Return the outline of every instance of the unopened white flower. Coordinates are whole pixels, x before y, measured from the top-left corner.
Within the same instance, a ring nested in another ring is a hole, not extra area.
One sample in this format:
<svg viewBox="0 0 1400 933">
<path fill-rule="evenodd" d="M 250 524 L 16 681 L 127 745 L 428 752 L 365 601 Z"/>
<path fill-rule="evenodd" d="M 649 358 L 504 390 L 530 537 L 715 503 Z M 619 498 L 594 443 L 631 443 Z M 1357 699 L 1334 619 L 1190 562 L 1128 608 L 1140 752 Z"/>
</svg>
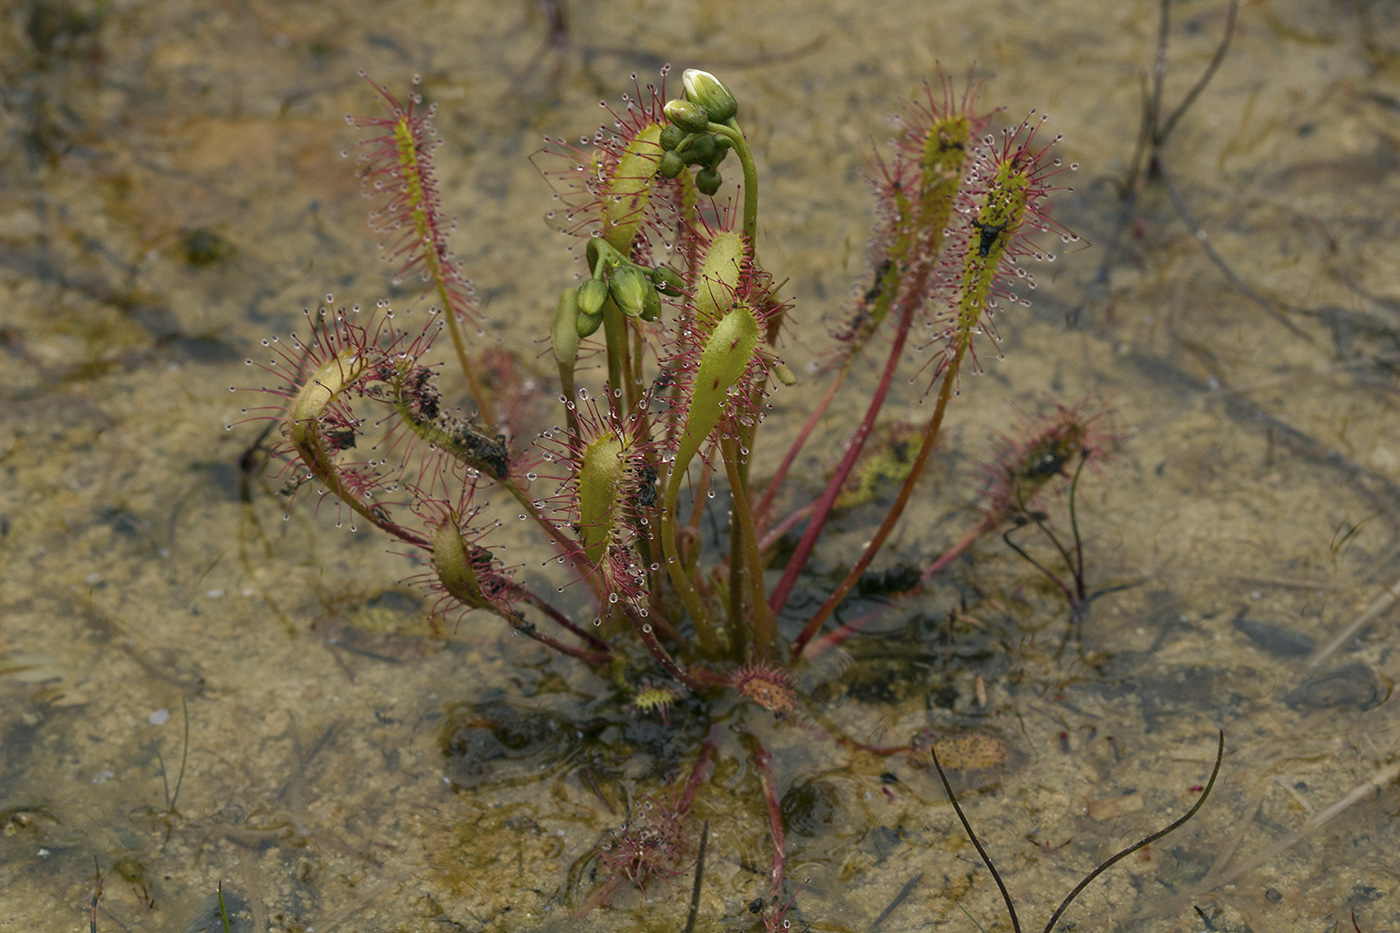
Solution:
<svg viewBox="0 0 1400 933">
<path fill-rule="evenodd" d="M 686 98 L 703 106 L 712 122 L 723 123 L 737 114 L 737 101 L 728 88 L 712 74 L 698 69 L 688 69 L 682 74 Z"/>
</svg>

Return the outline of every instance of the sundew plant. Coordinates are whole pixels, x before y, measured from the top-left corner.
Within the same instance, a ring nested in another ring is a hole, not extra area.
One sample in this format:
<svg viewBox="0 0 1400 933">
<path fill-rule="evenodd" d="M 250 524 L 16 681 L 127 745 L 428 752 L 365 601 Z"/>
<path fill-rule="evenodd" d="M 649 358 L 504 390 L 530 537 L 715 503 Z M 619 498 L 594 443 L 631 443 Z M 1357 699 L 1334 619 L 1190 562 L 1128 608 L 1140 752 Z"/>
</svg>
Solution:
<svg viewBox="0 0 1400 933">
<path fill-rule="evenodd" d="M 815 328 L 780 290 L 781 270 L 768 270 L 755 247 L 762 187 L 735 94 L 708 72 L 688 70 L 681 94 L 668 101 L 666 83 L 635 88 L 605 127 L 575 143 L 550 139 L 537 161 L 555 192 L 550 221 L 582 244 L 583 270 L 562 256 L 558 304 L 537 319 L 559 373 L 557 425 L 528 437 L 494 389 L 479 338 L 483 323 L 469 279 L 447 243 L 454 223 L 442 213 L 434 171 L 433 107 L 375 84 L 387 113 L 346 118 L 366 135 L 349 153 L 375 208 L 369 218 L 400 280 L 423 280 L 426 312 L 325 304 L 307 314 L 307 332 L 267 342 L 273 354 L 259 365 L 273 380 L 251 417 L 273 419 L 290 495 L 315 490 L 354 528 L 373 527 L 422 561 L 420 583 L 434 594 L 437 615 L 453 624 L 502 624 L 605 675 L 638 708 L 661 712 L 680 695 L 738 696 L 787 717 L 802 708 L 788 671 L 809 652 L 851 636 L 859 623 L 834 624 L 833 613 L 861 580 L 895 528 L 940 437 L 948 408 L 986 353 L 995 353 L 1002 312 L 1016 310 L 1035 283 L 1029 265 L 1055 259 L 1042 245 L 1072 238 L 1049 219 L 1049 199 L 1066 170 L 1036 113 L 1004 129 L 944 80 L 904 107 L 891 148 L 871 156 L 870 184 L 879 205 L 867 265 L 819 366 L 799 377 L 784 361 L 785 333 Z M 903 438 L 912 454 L 894 479 L 901 485 L 863 550 L 815 610 L 795 611 L 791 597 L 834 512 L 858 494 L 881 435 L 876 426 L 894 384 L 913 379 L 923 382 L 928 420 Z M 1073 475 L 1101 446 L 1087 408 L 1073 405 L 1005 447 L 984 489 L 984 517 L 957 548 L 1013 519 L 1048 483 Z M 869 393 L 853 435 L 847 426 L 824 492 L 789 512 L 780 491 L 804 446 L 823 435 L 826 410 L 842 392 Z M 493 543 L 493 532 L 516 517 L 532 524 L 551 549 L 552 586 L 533 587 Z M 791 442 L 757 460 L 774 397 L 795 391 L 814 400 Z M 640 882 L 661 871 L 659 849 L 622 841 L 613 855 L 615 877 Z M 690 807 L 709 744 L 684 792 L 647 831 L 663 839 Z M 442 366 L 459 368 L 472 398 L 447 399 L 438 384 Z M 705 512 L 728 503 L 727 543 L 701 531 Z M 782 820 L 770 798 L 775 843 L 774 894 L 781 885 Z M 872 391 L 847 379 L 859 364 L 877 372 Z M 786 563 L 772 567 L 780 542 Z"/>
</svg>

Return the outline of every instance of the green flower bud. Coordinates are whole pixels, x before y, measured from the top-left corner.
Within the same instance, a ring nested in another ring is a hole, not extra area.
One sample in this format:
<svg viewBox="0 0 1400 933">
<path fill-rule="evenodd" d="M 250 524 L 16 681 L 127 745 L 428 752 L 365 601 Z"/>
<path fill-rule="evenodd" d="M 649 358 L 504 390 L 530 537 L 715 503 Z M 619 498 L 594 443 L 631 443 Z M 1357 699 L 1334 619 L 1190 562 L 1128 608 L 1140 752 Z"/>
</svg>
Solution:
<svg viewBox="0 0 1400 933">
<path fill-rule="evenodd" d="M 706 167 L 697 173 L 695 180 L 697 189 L 703 194 L 713 196 L 720 188 L 722 181 L 721 176 L 717 169 Z"/>
<path fill-rule="evenodd" d="M 659 144 L 664 151 L 674 151 L 683 142 L 687 132 L 680 127 L 673 124 L 668 124 L 662 131 L 659 140 Z"/>
<path fill-rule="evenodd" d="M 694 138 L 681 154 L 687 164 L 696 165 L 709 165 L 714 159 L 717 151 L 717 147 L 714 136 L 705 135 Z"/>
<path fill-rule="evenodd" d="M 723 123 L 734 117 L 737 112 L 737 101 L 729 89 L 712 74 L 696 69 L 687 69 L 683 74 L 683 82 L 687 99 L 701 105 L 709 115 L 709 119 L 714 122 Z"/>
<path fill-rule="evenodd" d="M 601 312 L 595 315 L 590 315 L 580 312 L 577 317 L 576 324 L 576 329 L 577 333 L 580 338 L 586 338 L 592 336 L 601 327 L 603 320 L 603 315 Z"/>
<path fill-rule="evenodd" d="M 681 297 L 685 291 L 685 281 L 679 272 L 667 265 L 657 265 L 651 272 L 650 277 L 660 293 L 672 297 Z"/>
<path fill-rule="evenodd" d="M 690 100 L 676 99 L 667 102 L 664 106 L 665 114 L 672 124 L 689 133 L 703 133 L 708 130 L 710 119 L 707 109 L 701 105 Z"/>
<path fill-rule="evenodd" d="M 590 317 L 599 315 L 609 292 L 607 284 L 599 279 L 589 279 L 580 285 L 577 291 L 577 304 L 579 313 Z"/>
<path fill-rule="evenodd" d="M 647 304 L 647 291 L 656 291 L 639 268 L 631 265 L 622 265 L 613 270 L 609 283 L 609 291 L 617 307 L 626 315 L 633 318 L 642 316 Z"/>
<path fill-rule="evenodd" d="M 640 318 L 645 321 L 652 322 L 659 320 L 661 311 L 661 304 L 659 291 L 649 278 L 644 276 L 646 287 L 644 294 L 644 301 Z"/>
<path fill-rule="evenodd" d="M 658 171 L 661 176 L 668 179 L 675 179 L 685 167 L 685 159 L 677 152 L 673 150 L 667 150 L 662 155 Z"/>
</svg>

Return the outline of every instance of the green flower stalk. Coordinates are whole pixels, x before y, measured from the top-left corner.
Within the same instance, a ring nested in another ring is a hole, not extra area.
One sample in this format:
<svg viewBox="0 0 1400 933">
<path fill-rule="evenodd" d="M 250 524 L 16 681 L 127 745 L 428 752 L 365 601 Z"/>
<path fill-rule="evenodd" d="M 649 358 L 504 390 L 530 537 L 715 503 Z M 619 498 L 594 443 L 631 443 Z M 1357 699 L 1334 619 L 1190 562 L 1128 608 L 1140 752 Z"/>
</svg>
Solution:
<svg viewBox="0 0 1400 933">
<path fill-rule="evenodd" d="M 554 197 L 562 202 L 563 210 L 550 211 L 550 218 L 568 235 L 587 238 L 588 278 L 599 281 L 598 287 L 582 286 L 579 292 L 578 334 L 586 338 L 601 334 L 607 356 L 609 385 L 622 389 L 627 407 L 635 407 L 645 393 L 640 356 L 647 336 L 645 326 L 660 316 L 660 297 L 654 283 L 638 284 L 627 271 L 618 280 L 618 294 L 592 305 L 597 288 L 609 286 L 613 271 L 632 265 L 647 275 L 655 264 L 653 257 L 684 237 L 696 217 L 696 186 L 688 172 L 662 173 L 665 138 L 675 131 L 663 113 L 665 85 L 660 86 L 639 86 L 621 109 L 606 108 L 614 120 L 578 149 L 561 139 L 551 141 L 544 155 L 565 159 L 565 169 L 544 172 L 557 189 Z M 630 315 L 616 302 L 621 297 Z"/>
<path fill-rule="evenodd" d="M 743 304 L 734 307 L 712 328 L 701 348 L 689 403 L 684 414 L 684 426 L 667 485 L 663 506 L 662 542 L 668 573 L 696 625 L 704 650 L 713 654 L 719 649 L 706 610 L 677 553 L 674 519 L 682 483 L 691 462 L 726 417 L 733 399 L 747 397 L 742 382 L 750 373 L 756 357 L 762 331 L 754 310 Z"/>
<path fill-rule="evenodd" d="M 667 118 L 684 135 L 664 137 L 663 148 L 683 154 L 682 163 L 701 166 L 694 183 L 701 193 L 714 196 L 723 180 L 717 168 L 730 147 L 738 154 L 743 172 L 744 210 L 743 233 L 751 244 L 756 240 L 757 228 L 758 190 L 756 167 L 744 134 L 736 120 L 738 105 L 733 93 L 713 75 L 697 69 L 687 69 L 683 75 L 686 99 L 667 102 L 664 111 Z M 675 159 L 669 160 L 665 172 L 675 171 Z"/>
<path fill-rule="evenodd" d="M 561 293 L 556 309 L 555 319 L 551 331 L 551 348 L 556 361 L 562 393 L 565 398 L 572 398 L 576 392 L 575 371 L 581 338 L 590 335 L 593 331 L 586 334 L 582 332 L 581 316 L 576 289 L 566 287 Z M 573 410 L 566 410 L 569 429 L 577 433 L 577 421 Z"/>
</svg>

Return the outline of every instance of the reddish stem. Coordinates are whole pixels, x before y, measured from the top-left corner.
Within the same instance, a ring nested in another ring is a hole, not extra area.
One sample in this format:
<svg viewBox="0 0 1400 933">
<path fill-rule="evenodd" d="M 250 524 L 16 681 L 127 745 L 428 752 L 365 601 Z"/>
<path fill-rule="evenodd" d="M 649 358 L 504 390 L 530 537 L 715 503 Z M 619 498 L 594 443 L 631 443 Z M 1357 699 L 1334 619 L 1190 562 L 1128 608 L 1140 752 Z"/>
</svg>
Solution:
<svg viewBox="0 0 1400 933">
<path fill-rule="evenodd" d="M 960 363 L 968 344 L 963 341 L 945 370 L 934 413 L 927 424 L 915 459 L 897 497 L 876 533 L 855 565 L 804 628 L 792 645 L 791 652 L 793 657 L 799 656 L 807 643 L 860 579 L 893 530 L 900 517 L 925 466 L 940 431 L 953 386 L 957 379 Z"/>
<path fill-rule="evenodd" d="M 802 656 L 808 660 L 816 659 L 831 649 L 838 646 L 883 616 L 890 607 L 887 603 L 874 607 L 851 621 L 842 625 L 807 644 L 801 652 Z"/>
<path fill-rule="evenodd" d="M 875 622 L 887 612 L 889 605 L 879 605 L 807 644 L 801 653 L 808 661 L 819 657 Z M 972 544 L 996 528 L 1003 517 L 987 515 L 982 519 L 957 542 L 941 555 L 922 573 L 920 581 L 922 585 L 947 567 L 970 548 Z M 904 595 L 912 595 L 922 591 L 919 586 Z"/>
<path fill-rule="evenodd" d="M 521 588 L 520 593 L 524 600 L 541 611 L 557 624 L 588 642 L 605 655 L 610 654 L 611 649 L 607 642 L 600 637 L 575 623 L 561 612 L 531 591 Z"/>
<path fill-rule="evenodd" d="M 722 726 L 712 725 L 702 748 L 702 752 L 694 765 L 686 786 L 677 802 L 678 813 L 684 814 L 689 812 L 699 788 L 705 777 L 705 769 L 716 757 L 718 740 L 723 731 Z"/>
<path fill-rule="evenodd" d="M 973 543 L 993 530 L 1005 517 L 999 516 L 994 520 L 994 516 L 986 515 L 957 542 L 948 549 L 921 574 L 920 582 L 924 583 L 943 570 L 970 548 Z"/>
<path fill-rule="evenodd" d="M 755 737 L 753 741 L 754 749 L 753 756 L 763 788 L 774 846 L 772 869 L 770 884 L 770 896 L 776 898 L 781 894 L 785 867 L 785 836 L 775 780 L 771 764 L 771 755 Z"/>
<path fill-rule="evenodd" d="M 766 550 L 776 544 L 790 529 L 811 516 L 816 508 L 816 503 L 810 503 L 790 514 L 780 522 L 766 532 L 759 542 L 760 550 Z"/>
<path fill-rule="evenodd" d="M 848 735 L 828 718 L 819 712 L 808 708 L 806 712 L 814 722 L 801 724 L 805 730 L 824 740 L 880 757 L 906 753 L 914 749 L 910 744 L 895 746 L 878 746 L 863 742 Z"/>
<path fill-rule="evenodd" d="M 890 388 L 907 338 L 914 309 L 918 304 L 922 288 L 910 292 L 902 304 L 900 317 L 888 359 L 880 381 L 871 399 L 865 416 L 858 428 L 844 456 L 816 507 L 814 515 L 769 599 L 770 609 L 775 617 L 782 611 L 795 585 L 797 577 L 805 564 L 832 510 L 835 501 L 857 461 L 870 434 Z"/>
<path fill-rule="evenodd" d="M 689 671 L 681 667 L 658 640 L 650 622 L 628 607 L 626 614 L 634 629 L 651 655 L 667 673 L 694 691 L 703 692 L 709 688 L 726 682 L 724 678 L 703 669 Z"/>
<path fill-rule="evenodd" d="M 595 667 L 606 667 L 611 657 L 607 652 L 591 650 L 566 644 L 550 636 L 546 635 L 529 625 L 512 623 L 512 630 L 523 634 L 556 651 L 573 657 Z"/>
</svg>

